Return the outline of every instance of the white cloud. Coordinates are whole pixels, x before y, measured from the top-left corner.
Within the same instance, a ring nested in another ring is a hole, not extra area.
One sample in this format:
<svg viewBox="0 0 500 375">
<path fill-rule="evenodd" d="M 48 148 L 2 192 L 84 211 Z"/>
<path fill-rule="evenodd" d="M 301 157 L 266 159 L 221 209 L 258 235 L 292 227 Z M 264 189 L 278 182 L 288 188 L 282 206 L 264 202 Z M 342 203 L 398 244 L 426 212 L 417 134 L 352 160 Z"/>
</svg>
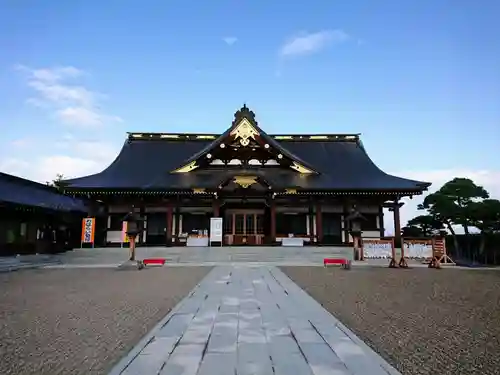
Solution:
<svg viewBox="0 0 500 375">
<path fill-rule="evenodd" d="M 86 126 L 98 126 L 104 123 L 118 122 L 122 122 L 122 119 L 116 116 L 110 116 L 102 114 L 88 108 L 84 107 L 67 107 L 57 111 L 56 114 L 59 119 L 63 122 L 69 124 L 79 125 Z"/>
<path fill-rule="evenodd" d="M 284 57 L 290 57 L 311 54 L 319 51 L 332 44 L 345 42 L 349 40 L 350 36 L 342 30 L 324 30 L 319 32 L 311 33 L 303 32 L 287 40 L 280 50 L 280 55 Z"/>
<path fill-rule="evenodd" d="M 469 178 L 477 184 L 482 186 L 489 192 L 491 197 L 496 199 L 500 199 L 500 171 L 484 170 L 475 171 L 466 169 L 451 169 L 447 170 L 438 170 L 420 171 L 398 172 L 392 174 L 415 180 L 431 182 L 433 184 L 430 188 L 424 195 L 410 199 L 406 198 L 402 201 L 406 204 L 401 208 L 401 226 L 405 226 L 408 220 L 420 214 L 425 214 L 425 211 L 421 211 L 417 210 L 418 204 L 422 203 L 425 196 L 439 189 L 445 183 L 456 177 L 460 177 Z M 386 210 L 384 220 L 386 231 L 386 235 L 394 233 L 393 213 Z"/>
<path fill-rule="evenodd" d="M 19 64 L 16 68 L 26 76 L 27 84 L 38 96 L 27 99 L 27 103 L 43 109 L 55 112 L 57 118 L 62 122 L 69 125 L 86 126 L 99 126 L 109 122 L 122 121 L 119 117 L 105 114 L 100 111 L 97 103 L 106 98 L 104 94 L 92 91 L 81 85 L 73 84 L 67 81 L 75 80 L 85 75 L 83 71 L 71 66 L 39 69 L 33 69 Z"/>
<path fill-rule="evenodd" d="M 31 69 L 23 65 L 17 65 L 16 68 L 17 69 L 24 72 L 29 75 L 34 79 L 47 82 L 50 81 L 54 82 L 69 78 L 75 78 L 84 75 L 83 71 L 72 66 L 59 67 L 55 67 L 50 69 Z"/>
<path fill-rule="evenodd" d="M 0 161 L 0 171 L 43 183 L 53 180 L 57 174 L 62 174 L 68 178 L 79 177 L 100 172 L 112 163 L 118 154 L 120 146 L 98 141 L 79 141 L 73 138 L 65 137 L 62 139 L 54 142 L 50 147 L 51 153 L 44 154 L 42 149 L 37 155 L 27 155 L 23 157 L 10 157 Z"/>
<path fill-rule="evenodd" d="M 227 45 L 231 46 L 237 42 L 238 40 L 238 38 L 236 37 L 224 37 L 223 40 Z"/>
</svg>

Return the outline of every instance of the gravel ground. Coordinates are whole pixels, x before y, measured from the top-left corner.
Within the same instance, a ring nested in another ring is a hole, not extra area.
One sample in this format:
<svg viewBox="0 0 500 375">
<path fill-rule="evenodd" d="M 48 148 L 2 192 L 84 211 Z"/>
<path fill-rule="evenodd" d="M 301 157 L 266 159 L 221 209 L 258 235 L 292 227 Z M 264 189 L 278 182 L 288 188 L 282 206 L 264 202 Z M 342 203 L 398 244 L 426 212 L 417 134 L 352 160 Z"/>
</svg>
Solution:
<svg viewBox="0 0 500 375">
<path fill-rule="evenodd" d="M 459 270 L 455 269 L 431 270 L 422 267 L 408 270 L 364 267 L 347 271 L 334 268 L 304 267 L 282 267 L 283 271 L 292 279 L 404 375 L 439 374 L 487 375 L 500 374 L 500 271 Z"/>
<path fill-rule="evenodd" d="M 94 269 L 38 270 L 20 271 L 8 274 L 0 274 L 0 374 L 32 375 L 73 375 L 106 374 L 119 359 L 124 355 L 174 307 L 210 271 L 209 267 L 150 268 L 142 271 L 132 270 Z"/>
</svg>

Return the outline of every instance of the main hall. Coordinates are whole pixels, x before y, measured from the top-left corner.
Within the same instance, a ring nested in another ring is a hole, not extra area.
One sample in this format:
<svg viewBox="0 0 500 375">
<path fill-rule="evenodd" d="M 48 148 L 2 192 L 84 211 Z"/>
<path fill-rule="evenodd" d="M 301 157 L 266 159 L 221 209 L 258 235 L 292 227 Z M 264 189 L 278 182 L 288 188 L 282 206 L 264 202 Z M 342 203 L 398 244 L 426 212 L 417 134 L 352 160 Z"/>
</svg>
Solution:
<svg viewBox="0 0 500 375">
<path fill-rule="evenodd" d="M 259 124 L 253 111 L 244 105 L 228 123 L 227 130 L 220 134 L 152 133 L 129 133 L 120 152 L 114 161 L 100 173 L 64 181 L 65 193 L 91 200 L 91 216 L 96 218 L 95 239 L 96 246 L 116 246 L 123 242 L 123 217 L 131 210 L 135 210 L 145 219 L 142 234 L 136 239 L 140 245 L 159 246 L 208 246 L 211 217 L 221 217 L 223 224 L 222 245 L 346 245 L 353 243 L 347 218 L 354 210 L 362 215 L 362 233 L 365 238 L 382 238 L 385 230 L 383 208 L 388 206 L 394 215 L 396 237 L 400 236 L 399 210 L 402 198 L 422 194 L 430 184 L 386 174 L 371 160 L 358 134 L 268 134 L 263 130 L 266 124 Z"/>
</svg>

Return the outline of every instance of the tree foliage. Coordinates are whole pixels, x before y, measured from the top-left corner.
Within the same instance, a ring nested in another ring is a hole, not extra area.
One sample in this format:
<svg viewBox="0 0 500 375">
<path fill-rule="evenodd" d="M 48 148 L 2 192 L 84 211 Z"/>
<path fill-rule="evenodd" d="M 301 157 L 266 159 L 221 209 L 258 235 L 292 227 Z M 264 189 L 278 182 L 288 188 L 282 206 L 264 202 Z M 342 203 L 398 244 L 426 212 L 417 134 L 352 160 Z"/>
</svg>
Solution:
<svg viewBox="0 0 500 375">
<path fill-rule="evenodd" d="M 408 221 L 406 231 L 417 235 L 412 236 L 410 237 L 427 237 L 432 236 L 439 233 L 439 231 L 443 229 L 443 223 L 431 215 L 420 215 Z"/>
<path fill-rule="evenodd" d="M 47 182 L 46 184 L 55 188 L 60 191 L 63 191 L 66 186 L 67 188 L 68 184 L 64 181 L 65 179 L 65 178 L 63 174 L 57 174 L 55 179 L 50 182 Z"/>
<path fill-rule="evenodd" d="M 423 202 L 418 208 L 427 211 L 429 215 L 421 215 L 416 217 L 408 222 L 408 227 L 417 228 L 412 230 L 419 230 L 422 235 L 426 235 L 434 230 L 440 230 L 439 225 L 444 226 L 454 238 L 455 249 L 460 250 L 458 244 L 456 232 L 454 227 L 458 226 L 463 228 L 465 236 L 468 237 L 471 228 L 477 228 L 483 237 L 480 248 L 484 248 L 484 236 L 488 234 L 500 231 L 500 201 L 496 199 L 490 199 L 489 194 L 482 186 L 477 185 L 471 180 L 467 178 L 455 178 L 443 185 L 439 190 L 426 196 Z"/>
<path fill-rule="evenodd" d="M 479 202 L 473 202 L 469 205 L 469 209 L 470 221 L 472 225 L 481 231 L 481 233 L 487 234 L 494 233 L 500 231 L 500 200 L 494 199 L 486 199 Z"/>
<path fill-rule="evenodd" d="M 437 191 L 425 197 L 423 204 L 419 205 L 419 209 L 424 209 L 428 211 L 430 215 L 442 223 L 449 230 L 452 235 L 456 235 L 452 225 L 459 225 L 463 227 L 464 233 L 468 234 L 471 223 L 471 204 L 480 200 L 489 198 L 489 193 L 481 186 L 476 185 L 472 180 L 465 178 L 456 178 L 446 183 Z"/>
</svg>

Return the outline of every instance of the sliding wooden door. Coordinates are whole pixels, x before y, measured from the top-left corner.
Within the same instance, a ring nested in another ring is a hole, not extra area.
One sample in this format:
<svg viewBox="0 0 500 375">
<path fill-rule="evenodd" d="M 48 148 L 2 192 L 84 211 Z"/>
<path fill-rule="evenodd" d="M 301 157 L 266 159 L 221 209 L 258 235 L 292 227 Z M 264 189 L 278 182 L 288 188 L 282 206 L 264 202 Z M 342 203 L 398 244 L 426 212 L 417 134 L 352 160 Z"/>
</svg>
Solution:
<svg viewBox="0 0 500 375">
<path fill-rule="evenodd" d="M 235 212 L 228 212 L 225 219 L 227 223 L 231 223 L 232 225 L 226 225 L 225 243 L 229 245 L 261 245 L 263 242 L 264 233 L 263 220 L 264 216 L 262 212 L 239 210 Z"/>
</svg>

